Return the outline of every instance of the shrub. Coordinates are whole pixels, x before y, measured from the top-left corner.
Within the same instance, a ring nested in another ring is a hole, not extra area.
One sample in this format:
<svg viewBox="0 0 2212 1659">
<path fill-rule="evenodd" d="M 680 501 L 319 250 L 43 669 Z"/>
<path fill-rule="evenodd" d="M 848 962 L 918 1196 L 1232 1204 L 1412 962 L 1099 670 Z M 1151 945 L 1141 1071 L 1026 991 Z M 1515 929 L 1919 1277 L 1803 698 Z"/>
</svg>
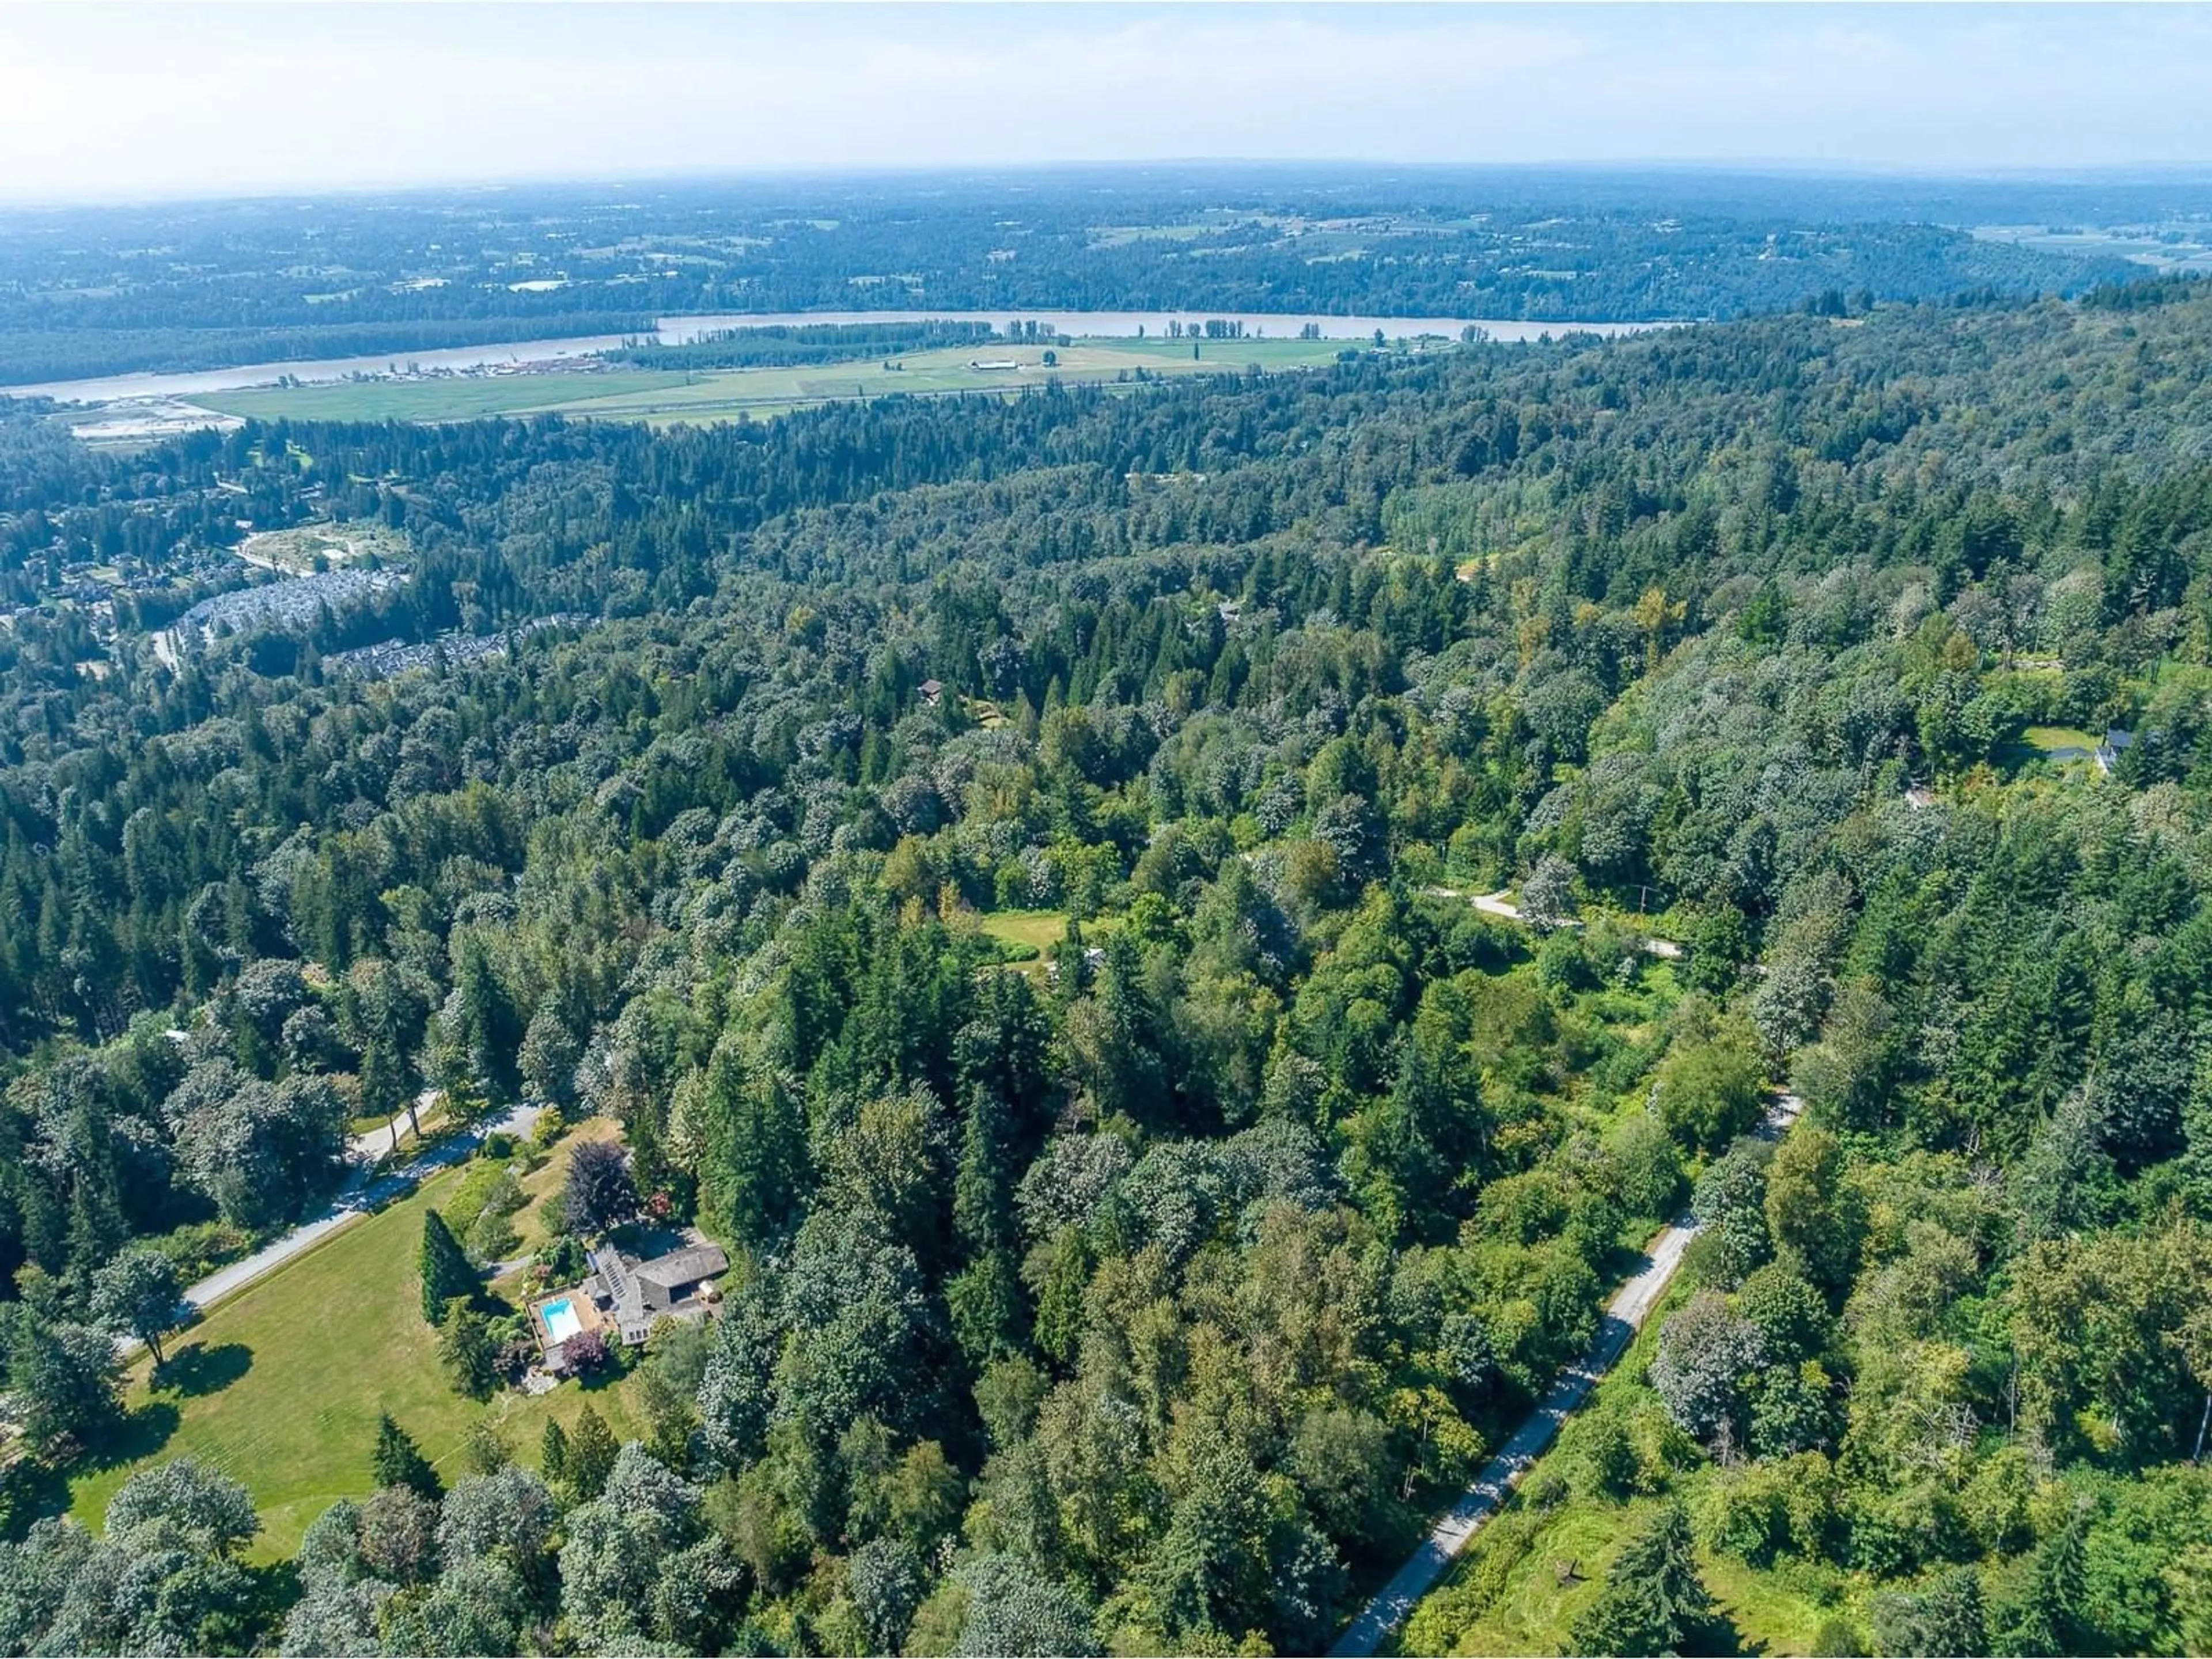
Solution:
<svg viewBox="0 0 2212 1659">
<path fill-rule="evenodd" d="M 1581 1438 L 1581 1451 L 1591 1492 L 1611 1498 L 1626 1498 L 1636 1489 L 1641 1474 L 1641 1459 L 1632 1437 L 1617 1415 L 1601 1412 L 1586 1420 Z"/>
<path fill-rule="evenodd" d="M 520 1242 L 509 1214 L 488 1206 L 470 1230 L 466 1239 L 467 1253 L 477 1262 L 486 1267 L 504 1260 Z"/>
<path fill-rule="evenodd" d="M 540 1250 L 537 1259 L 550 1282 L 557 1285 L 571 1284 L 580 1280 L 590 1269 L 588 1255 L 581 1243 L 572 1236 L 563 1234 L 553 1239 Z"/>
<path fill-rule="evenodd" d="M 563 1352 L 571 1368 L 581 1375 L 593 1373 L 605 1367 L 611 1355 L 611 1350 L 604 1333 L 596 1328 L 580 1332 L 563 1345 Z"/>
<path fill-rule="evenodd" d="M 1699 1529 L 1705 1541 L 1716 1551 L 1760 1567 L 1767 1566 L 1789 1544 L 1791 1534 L 1788 1496 L 1789 1474 L 1785 1468 L 1771 1465 L 1757 1465 L 1721 1474 L 1708 1489 L 1699 1518 Z"/>
</svg>

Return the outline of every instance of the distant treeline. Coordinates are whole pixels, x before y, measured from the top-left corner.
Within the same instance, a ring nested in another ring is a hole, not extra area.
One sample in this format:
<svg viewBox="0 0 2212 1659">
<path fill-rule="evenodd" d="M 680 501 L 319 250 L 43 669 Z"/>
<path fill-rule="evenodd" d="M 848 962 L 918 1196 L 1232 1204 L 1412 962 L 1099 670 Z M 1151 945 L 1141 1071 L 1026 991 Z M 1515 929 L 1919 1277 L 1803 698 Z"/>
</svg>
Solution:
<svg viewBox="0 0 2212 1659">
<path fill-rule="evenodd" d="M 712 369 L 804 365 L 870 358 L 901 352 L 977 344 L 994 338 L 994 326 L 982 321 L 938 321 L 764 325 L 718 330 L 682 344 L 665 344 L 650 337 L 632 340 L 614 358 L 636 366 L 664 369 Z"/>
<path fill-rule="evenodd" d="M 309 360 L 391 352 L 396 355 L 546 336 L 545 326 L 513 314 L 272 327 L 198 327 L 60 330 L 0 328 L 0 386 L 130 374 L 186 372 L 266 362 Z M 564 314 L 558 319 L 559 334 L 635 334 L 652 329 L 653 321 L 630 313 L 589 312 Z"/>
<path fill-rule="evenodd" d="M 2116 311 L 2130 311 L 2152 308 L 2195 298 L 2203 293 L 2204 278 L 2192 272 L 2175 272 L 2153 280 L 2100 284 L 2082 295 L 2082 304 L 2091 308 Z"/>
<path fill-rule="evenodd" d="M 1797 308 L 1829 290 L 1891 302 L 1946 298 L 1962 290 L 2071 294 L 2141 274 L 2124 259 L 1982 240 L 1954 227 L 1978 224 L 2189 222 L 2212 206 L 2212 186 L 2179 179 L 2130 191 L 1995 190 L 1964 184 L 1890 188 L 1853 180 L 1444 169 L 1415 173 L 1250 168 L 1024 175 L 1017 191 L 992 177 L 698 182 L 610 194 L 598 186 L 534 187 L 492 198 L 442 193 L 267 202 L 167 203 L 75 210 L 0 210 L 0 383 L 597 332 L 647 334 L 649 316 L 838 314 L 872 302 L 911 313 L 1025 317 L 1091 309 L 1221 319 L 1256 313 L 1590 322 L 1721 318 Z M 715 368 L 811 358 L 712 359 Z"/>
</svg>

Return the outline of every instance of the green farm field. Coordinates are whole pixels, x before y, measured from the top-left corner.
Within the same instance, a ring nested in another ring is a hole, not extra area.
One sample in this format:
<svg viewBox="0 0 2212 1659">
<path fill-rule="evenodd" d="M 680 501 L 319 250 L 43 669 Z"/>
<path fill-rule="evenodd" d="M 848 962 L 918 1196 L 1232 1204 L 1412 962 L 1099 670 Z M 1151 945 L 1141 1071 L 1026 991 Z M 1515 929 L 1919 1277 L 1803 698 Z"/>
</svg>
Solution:
<svg viewBox="0 0 2212 1659">
<path fill-rule="evenodd" d="M 886 368 L 882 359 L 834 365 L 684 373 L 657 370 L 559 371 L 505 377 L 366 381 L 213 392 L 194 400 L 208 409 L 252 418 L 306 421 L 398 420 L 431 422 L 540 411 L 601 419 L 703 422 L 774 415 L 815 404 L 894 395 L 1011 392 L 1056 380 L 1066 384 L 1112 382 L 1134 371 L 1175 375 L 1304 368 L 1334 361 L 1345 342 L 1255 339 L 1203 341 L 1117 338 L 1080 340 L 1062 348 L 985 343 L 894 356 L 902 368 Z M 978 362 L 1012 363 L 1012 368 L 979 368 Z M 1055 365 L 1042 362 L 1047 349 L 1055 352 Z"/>
<path fill-rule="evenodd" d="M 442 1172 L 407 1199 L 349 1228 L 214 1309 L 202 1322 L 173 1340 L 167 1377 L 155 1389 L 145 1357 L 133 1364 L 125 1398 L 132 1414 L 127 1458 L 82 1474 L 72 1485 L 71 1513 L 96 1528 L 117 1488 L 134 1471 L 187 1455 L 240 1480 L 252 1493 L 265 1528 L 252 1547 L 256 1559 L 274 1560 L 293 1553 L 306 1527 L 340 1497 L 366 1497 L 374 1487 L 368 1462 L 380 1413 L 391 1413 L 448 1480 L 459 1475 L 465 1437 L 480 1419 L 494 1423 L 521 1462 L 535 1466 L 545 1421 L 556 1417 L 570 1427 L 589 1401 L 622 1440 L 639 1431 L 619 1382 L 587 1390 L 572 1382 L 536 1399 L 504 1390 L 481 1405 L 453 1391 L 436 1362 L 434 1332 L 422 1319 L 414 1267 L 425 1209 L 449 1201 L 469 1165 Z M 565 1146 L 526 1186 L 544 1190 L 562 1168 Z M 517 1218 L 526 1236 L 536 1231 L 527 1212 Z"/>
<path fill-rule="evenodd" d="M 563 371 L 503 376 L 349 381 L 289 386 L 263 386 L 209 393 L 193 399 L 200 407 L 254 419 L 307 421 L 458 420 L 538 410 L 586 394 L 640 393 L 666 386 L 681 386 L 689 377 L 680 373 L 646 370 L 592 372 Z"/>
</svg>

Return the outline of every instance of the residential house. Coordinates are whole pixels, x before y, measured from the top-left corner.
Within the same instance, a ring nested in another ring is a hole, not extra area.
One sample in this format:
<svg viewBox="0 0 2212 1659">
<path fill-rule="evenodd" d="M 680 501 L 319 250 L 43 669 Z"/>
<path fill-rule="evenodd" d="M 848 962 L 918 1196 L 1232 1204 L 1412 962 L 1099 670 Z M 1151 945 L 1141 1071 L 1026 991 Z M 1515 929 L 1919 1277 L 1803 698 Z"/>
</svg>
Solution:
<svg viewBox="0 0 2212 1659">
<path fill-rule="evenodd" d="M 563 1351 L 567 1339 L 582 1330 L 603 1330 L 626 1346 L 645 1344 L 654 1324 L 665 1318 L 695 1321 L 708 1316 L 719 1297 L 715 1281 L 730 1267 L 725 1251 L 693 1231 L 684 1246 L 642 1261 L 608 1243 L 589 1251 L 592 1273 L 572 1290 L 541 1300 L 532 1308 L 546 1369 L 558 1375 L 568 1369 Z"/>
</svg>

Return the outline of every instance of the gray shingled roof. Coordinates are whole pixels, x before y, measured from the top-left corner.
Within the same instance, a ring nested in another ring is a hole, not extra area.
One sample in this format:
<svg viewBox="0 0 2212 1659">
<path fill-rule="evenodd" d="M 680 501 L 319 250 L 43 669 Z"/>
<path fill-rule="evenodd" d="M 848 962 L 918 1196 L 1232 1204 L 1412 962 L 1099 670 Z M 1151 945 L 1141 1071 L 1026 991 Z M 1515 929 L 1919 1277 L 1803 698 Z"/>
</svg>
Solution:
<svg viewBox="0 0 2212 1659">
<path fill-rule="evenodd" d="M 635 1267 L 631 1273 L 638 1280 L 665 1290 L 726 1273 L 730 1262 L 720 1247 L 707 1244 L 680 1249 Z"/>
</svg>

